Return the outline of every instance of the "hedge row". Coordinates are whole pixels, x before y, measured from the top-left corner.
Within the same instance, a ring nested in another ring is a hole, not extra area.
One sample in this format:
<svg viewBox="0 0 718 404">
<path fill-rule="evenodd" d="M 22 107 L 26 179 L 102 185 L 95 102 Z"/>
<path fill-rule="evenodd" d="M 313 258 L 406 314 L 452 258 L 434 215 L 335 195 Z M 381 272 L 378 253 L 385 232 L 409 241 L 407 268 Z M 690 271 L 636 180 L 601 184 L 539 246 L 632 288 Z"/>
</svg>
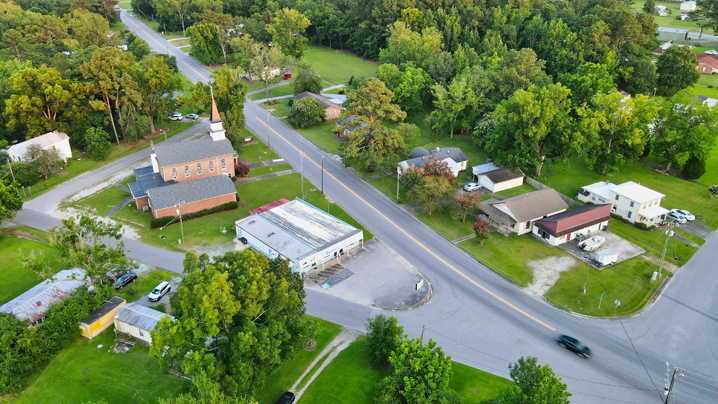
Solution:
<svg viewBox="0 0 718 404">
<path fill-rule="evenodd" d="M 182 215 L 182 220 L 189 220 L 212 214 L 236 209 L 240 206 L 238 202 L 231 202 L 225 204 L 214 207 L 214 208 L 202 210 L 197 212 L 185 214 Z M 170 222 L 176 218 L 172 216 L 157 218 L 151 220 L 151 228 L 155 229 L 166 226 Z"/>
<path fill-rule="evenodd" d="M 643 223 L 636 222 L 632 224 L 629 220 L 622 217 L 617 214 L 613 213 L 611 213 L 612 218 L 627 224 L 632 225 L 635 227 L 645 231 L 650 231 L 653 229 L 652 228 Z"/>
</svg>

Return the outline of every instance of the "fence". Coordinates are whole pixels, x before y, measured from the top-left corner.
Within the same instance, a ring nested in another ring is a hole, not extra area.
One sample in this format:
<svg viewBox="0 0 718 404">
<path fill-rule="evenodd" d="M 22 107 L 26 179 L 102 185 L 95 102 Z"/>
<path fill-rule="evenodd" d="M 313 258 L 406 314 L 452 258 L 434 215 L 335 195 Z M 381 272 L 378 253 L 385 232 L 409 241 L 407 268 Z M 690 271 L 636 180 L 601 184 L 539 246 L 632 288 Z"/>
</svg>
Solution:
<svg viewBox="0 0 718 404">
<path fill-rule="evenodd" d="M 526 183 L 540 190 L 550 189 L 552 188 L 535 180 L 527 176 L 525 177 Z M 559 195 L 564 201 L 567 205 L 573 208 L 579 207 L 584 205 L 583 204 L 565 195 L 558 193 Z"/>
</svg>

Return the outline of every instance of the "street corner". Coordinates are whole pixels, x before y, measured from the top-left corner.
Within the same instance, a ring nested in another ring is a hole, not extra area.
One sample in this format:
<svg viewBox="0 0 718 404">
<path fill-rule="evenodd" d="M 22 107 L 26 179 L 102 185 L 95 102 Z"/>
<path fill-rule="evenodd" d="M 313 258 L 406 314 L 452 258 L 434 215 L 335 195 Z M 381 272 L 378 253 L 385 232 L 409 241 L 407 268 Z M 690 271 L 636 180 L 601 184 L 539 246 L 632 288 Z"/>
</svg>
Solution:
<svg viewBox="0 0 718 404">
<path fill-rule="evenodd" d="M 428 279 L 402 257 L 383 242 L 376 238 L 364 243 L 364 247 L 349 255 L 340 256 L 338 260 L 332 261 L 321 267 L 309 271 L 305 277 L 305 287 L 313 290 L 367 306 L 391 310 L 408 310 L 419 306 L 427 302 L 433 294 L 432 286 Z"/>
</svg>

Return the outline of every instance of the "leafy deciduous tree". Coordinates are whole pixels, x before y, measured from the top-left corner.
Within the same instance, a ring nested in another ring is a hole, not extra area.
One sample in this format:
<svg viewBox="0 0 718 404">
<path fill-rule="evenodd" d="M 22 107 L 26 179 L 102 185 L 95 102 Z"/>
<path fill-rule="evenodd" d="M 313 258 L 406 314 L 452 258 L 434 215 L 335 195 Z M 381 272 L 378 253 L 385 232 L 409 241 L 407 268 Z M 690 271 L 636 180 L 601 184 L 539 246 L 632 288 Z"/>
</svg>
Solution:
<svg viewBox="0 0 718 404">
<path fill-rule="evenodd" d="M 272 36 L 273 42 L 279 46 L 286 55 L 296 58 L 302 57 L 307 39 L 304 35 L 306 28 L 310 25 L 310 21 L 301 13 L 296 10 L 287 8 L 284 8 L 275 13 L 271 23 L 267 29 Z"/>
<path fill-rule="evenodd" d="M 396 351 L 401 342 L 401 338 L 403 334 L 403 327 L 397 324 L 397 320 L 394 316 L 386 317 L 382 313 L 367 320 L 365 327 L 367 331 L 367 342 L 370 360 L 375 367 L 380 367 L 385 365 L 391 356 L 392 352 Z"/>
<path fill-rule="evenodd" d="M 425 176 L 409 191 L 409 200 L 417 205 L 422 212 L 426 212 L 430 217 L 433 212 L 442 208 L 444 204 L 450 201 L 454 195 L 455 189 L 445 177 L 441 176 Z"/>
<path fill-rule="evenodd" d="M 112 146 L 110 142 L 110 136 L 101 128 L 89 127 L 85 133 L 85 139 L 86 149 L 90 158 L 97 161 L 104 160 L 109 156 Z"/>
<path fill-rule="evenodd" d="M 502 390 L 494 401 L 497 404 L 525 404 L 538 403 L 569 404 L 568 398 L 572 395 L 567 391 L 567 387 L 554 373 L 550 366 L 546 365 L 542 366 L 538 365 L 536 357 L 529 357 L 527 358 L 521 357 L 518 362 L 509 365 L 510 372 L 510 376 L 514 383 Z"/>
<path fill-rule="evenodd" d="M 14 218 L 17 212 L 22 209 L 23 202 L 21 197 L 17 190 L 19 185 L 16 181 L 11 182 L 3 180 L 0 180 L 0 225 L 4 225 L 10 219 Z"/>
<path fill-rule="evenodd" d="M 696 69 L 697 61 L 694 53 L 690 47 L 686 46 L 670 46 L 658 59 L 656 66 L 656 70 L 658 74 L 657 84 L 659 93 L 665 95 L 671 96 L 679 91 L 695 84 L 698 80 L 700 74 Z"/>
<path fill-rule="evenodd" d="M 293 126 L 301 128 L 323 122 L 326 118 L 326 113 L 323 106 L 315 99 L 311 97 L 306 97 L 295 101 L 290 108 L 288 119 Z"/>
</svg>

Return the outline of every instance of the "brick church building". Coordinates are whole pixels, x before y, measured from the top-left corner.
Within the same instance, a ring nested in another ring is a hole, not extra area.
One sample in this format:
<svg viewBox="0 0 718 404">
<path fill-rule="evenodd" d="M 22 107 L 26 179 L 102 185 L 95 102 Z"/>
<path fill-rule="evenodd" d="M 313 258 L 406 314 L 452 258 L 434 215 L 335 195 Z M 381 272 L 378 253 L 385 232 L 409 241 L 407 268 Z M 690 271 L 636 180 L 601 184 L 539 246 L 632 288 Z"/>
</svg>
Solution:
<svg viewBox="0 0 718 404">
<path fill-rule="evenodd" d="M 184 215 L 238 200 L 235 187 L 231 179 L 234 175 L 238 155 L 225 135 L 222 121 L 213 97 L 211 103 L 209 136 L 171 144 L 164 142 L 152 147 L 150 157 L 151 165 L 133 170 L 137 181 L 129 184 L 132 196 L 138 209 L 152 212 L 154 218 L 176 216 L 178 207 Z"/>
</svg>

